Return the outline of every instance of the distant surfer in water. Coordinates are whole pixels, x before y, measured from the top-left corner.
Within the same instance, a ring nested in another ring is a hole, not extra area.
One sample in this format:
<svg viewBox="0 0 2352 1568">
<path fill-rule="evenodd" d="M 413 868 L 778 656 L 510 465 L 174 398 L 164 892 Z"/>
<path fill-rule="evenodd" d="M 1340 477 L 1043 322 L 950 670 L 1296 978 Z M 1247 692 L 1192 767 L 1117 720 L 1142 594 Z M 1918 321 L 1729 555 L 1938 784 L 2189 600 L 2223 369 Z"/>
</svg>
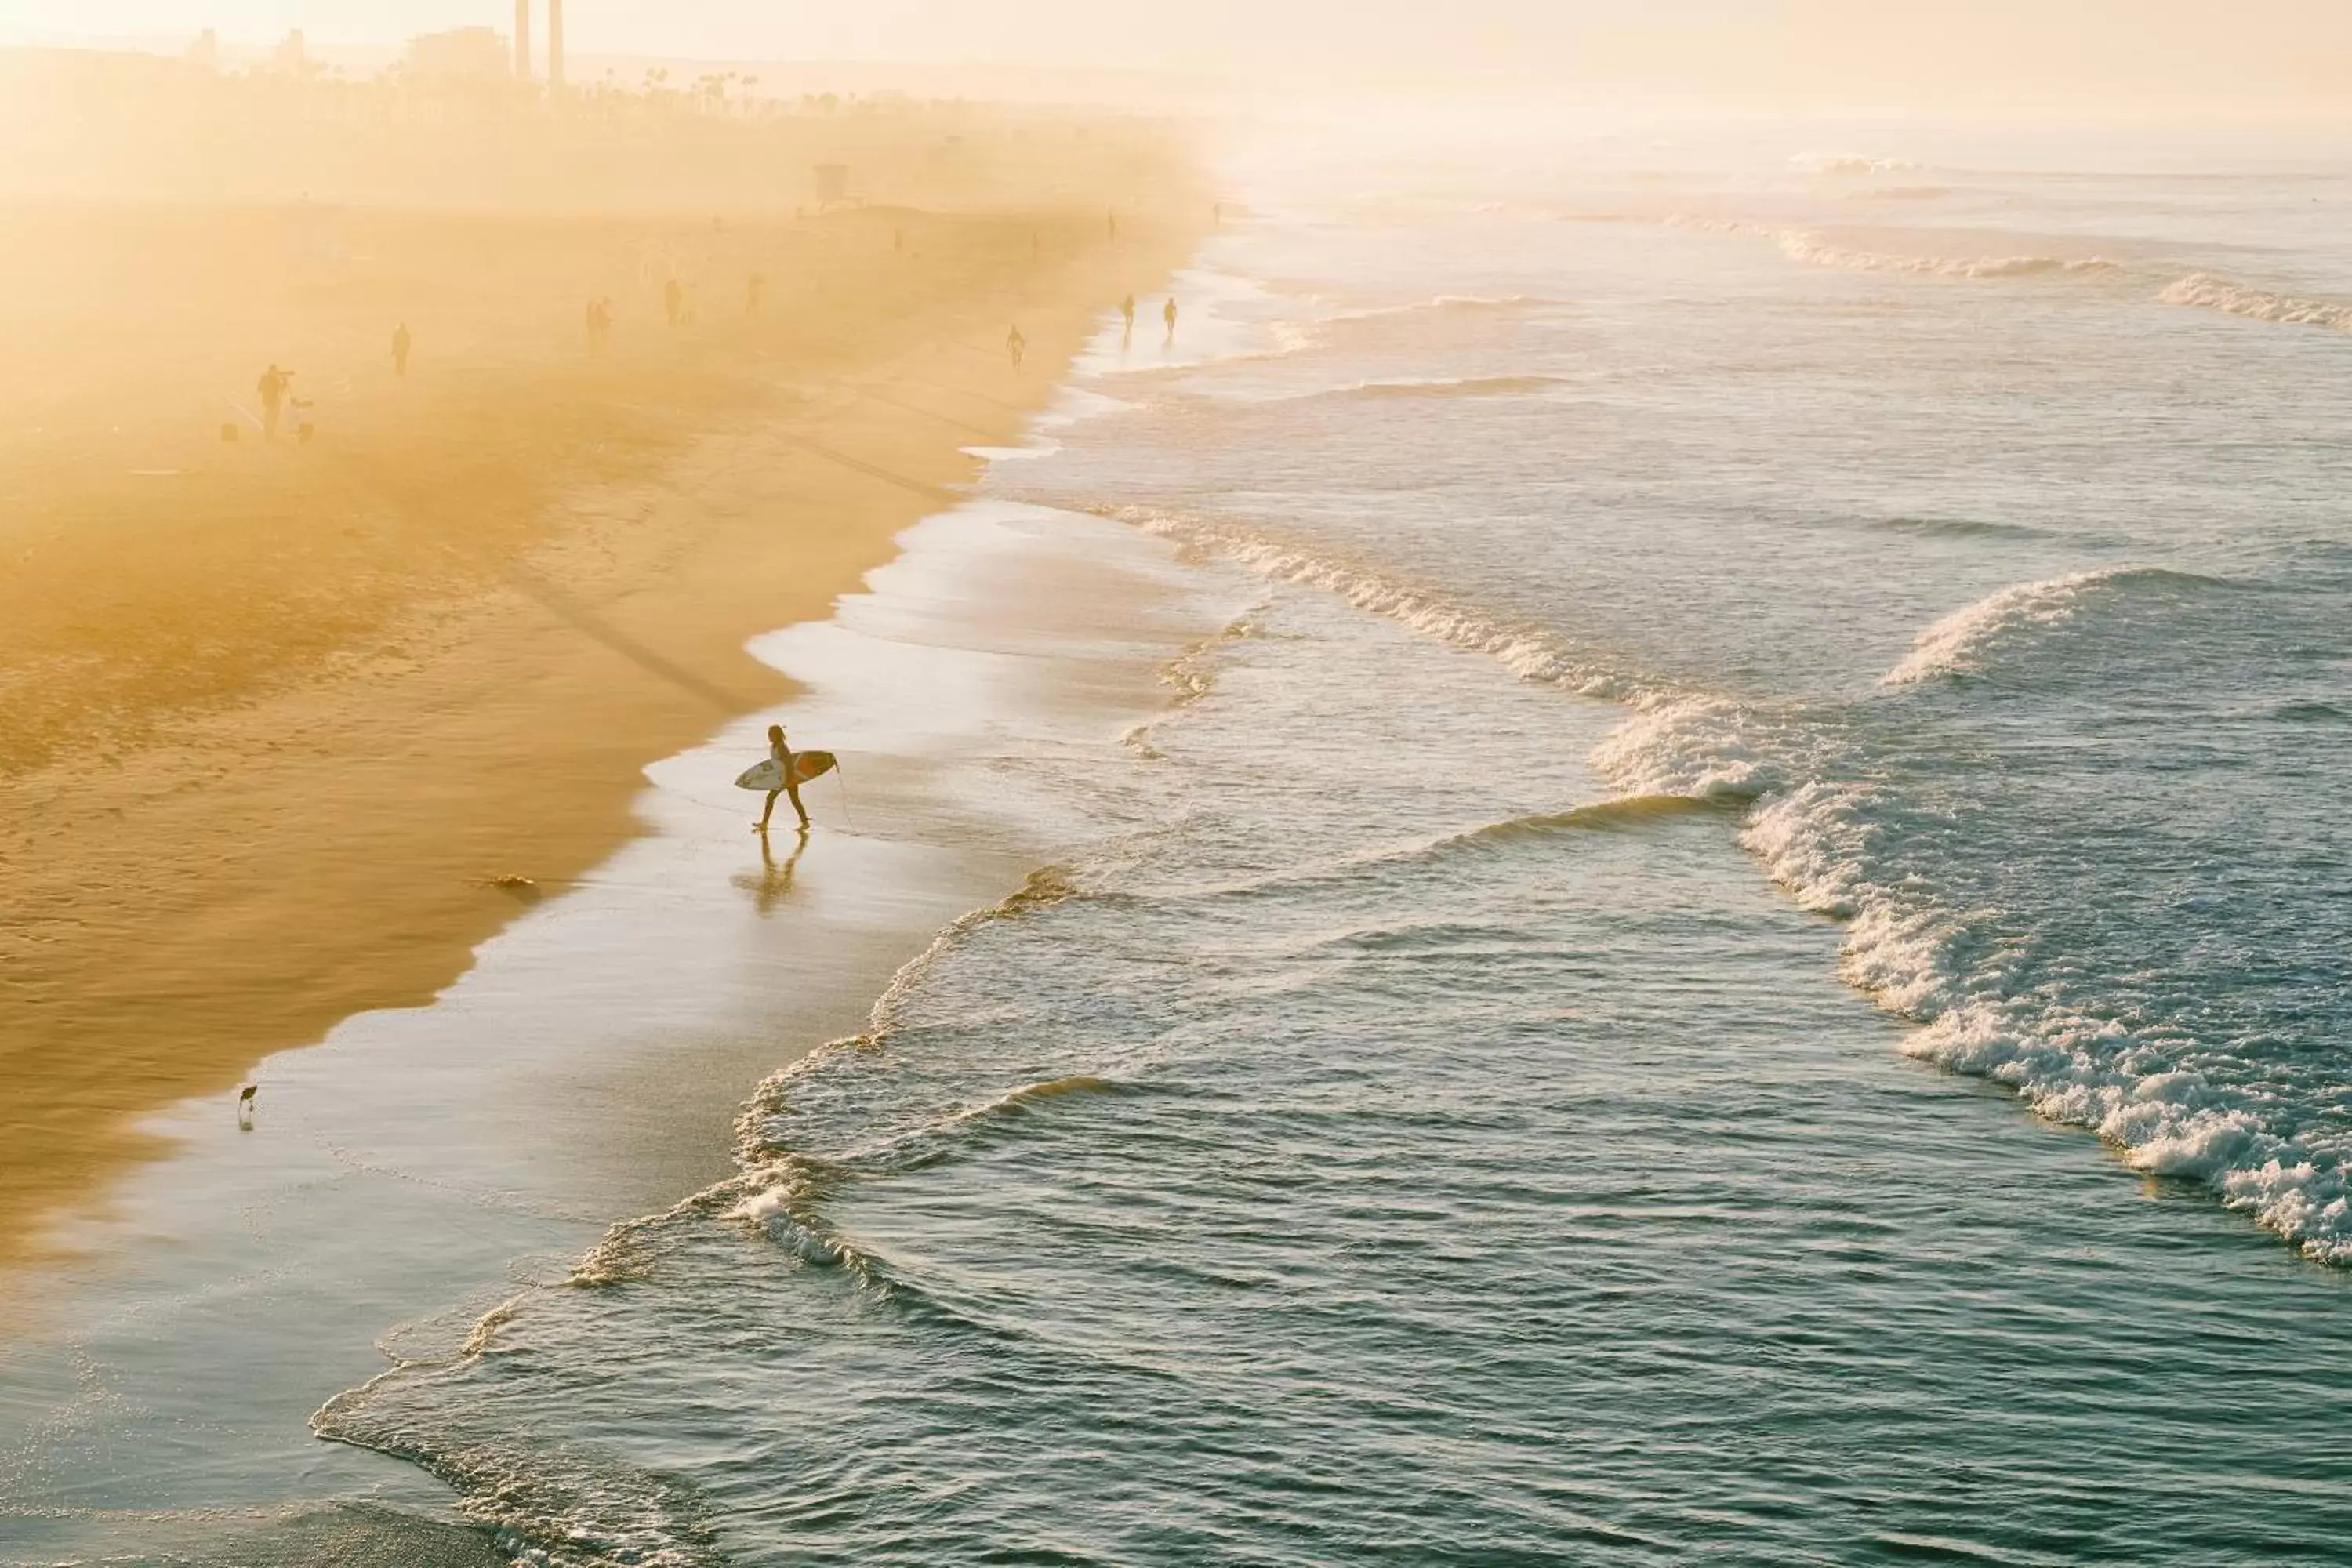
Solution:
<svg viewBox="0 0 2352 1568">
<path fill-rule="evenodd" d="M 780 725 L 771 725 L 767 731 L 771 755 L 777 764 L 782 781 L 780 788 L 768 790 L 762 816 L 755 826 L 755 830 L 763 834 L 767 831 L 778 795 L 789 795 L 799 819 L 799 830 L 805 834 L 810 828 L 810 819 L 798 794 L 793 753 L 788 744 L 784 729 Z"/>
</svg>

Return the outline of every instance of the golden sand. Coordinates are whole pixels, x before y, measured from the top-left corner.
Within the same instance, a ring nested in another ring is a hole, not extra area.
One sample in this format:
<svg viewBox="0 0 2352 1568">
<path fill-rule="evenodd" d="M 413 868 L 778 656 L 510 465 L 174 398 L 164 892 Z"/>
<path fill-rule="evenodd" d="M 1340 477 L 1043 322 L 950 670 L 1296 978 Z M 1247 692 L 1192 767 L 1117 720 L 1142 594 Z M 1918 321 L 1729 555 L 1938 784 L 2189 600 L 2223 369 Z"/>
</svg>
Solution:
<svg viewBox="0 0 2352 1568">
<path fill-rule="evenodd" d="M 230 1094 L 258 1058 L 312 1039 L 354 1011 L 425 1003 L 520 905 L 497 879 L 575 877 L 625 837 L 643 765 L 786 693 L 741 647 L 750 634 L 815 616 L 888 553 L 892 537 L 977 469 L 959 447 L 1013 439 L 1102 312 L 1181 261 L 1195 212 L 1174 155 L 1139 140 L 1114 159 L 1068 155 L 1084 130 L 1007 131 L 984 188 L 961 208 L 868 205 L 817 215 L 746 202 L 744 211 L 573 214 L 370 205 L 337 209 L 330 263 L 287 262 L 283 203 L 22 202 L 7 212 L 0 331 L 19 344 L 0 399 L 0 1259 L 37 1246 L 42 1216 L 100 1193 L 109 1173 L 154 1152 L 132 1130 L 140 1114 L 189 1095 Z M 258 439 L 254 380 L 273 359 L 314 399 L 312 441 Z M 614 301 L 610 348 L 590 356 L 583 311 L 593 297 Z M 407 376 L 394 375 L 389 340 L 402 320 L 415 338 Z M 676 276 L 690 319 L 667 326 L 661 286 Z M 1019 370 L 1002 349 L 1014 320 L 1029 342 Z M 899 152 L 911 163 L 940 140 L 919 127 Z"/>
</svg>

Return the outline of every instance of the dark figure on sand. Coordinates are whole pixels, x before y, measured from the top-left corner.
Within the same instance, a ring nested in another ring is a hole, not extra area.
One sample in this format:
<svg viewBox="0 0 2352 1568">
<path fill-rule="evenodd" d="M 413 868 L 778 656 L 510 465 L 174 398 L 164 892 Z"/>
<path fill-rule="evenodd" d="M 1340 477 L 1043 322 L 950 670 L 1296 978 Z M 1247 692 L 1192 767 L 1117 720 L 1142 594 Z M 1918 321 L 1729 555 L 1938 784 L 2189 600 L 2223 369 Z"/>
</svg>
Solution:
<svg viewBox="0 0 2352 1568">
<path fill-rule="evenodd" d="M 257 383 L 257 391 L 261 404 L 263 430 L 266 437 L 275 438 L 282 409 L 290 388 L 292 373 L 278 366 L 272 362 Z"/>
<path fill-rule="evenodd" d="M 1136 308 L 1136 300 L 1131 292 L 1123 298 L 1119 308 L 1123 321 L 1123 337 L 1131 339 L 1134 325 Z"/>
<path fill-rule="evenodd" d="M 609 337 L 612 325 L 611 303 L 608 298 L 591 300 L 586 308 L 584 318 L 588 349 L 592 357 L 602 355 Z"/>
<path fill-rule="evenodd" d="M 1016 368 L 1021 365 L 1025 353 L 1025 339 L 1015 323 L 1009 330 L 1006 341 L 1006 349 L 1012 363 Z"/>
<path fill-rule="evenodd" d="M 396 376 L 404 378 L 412 343 L 411 333 L 404 321 L 396 326 L 391 343 L 393 363 Z"/>
<path fill-rule="evenodd" d="M 1165 325 L 1167 342 L 1172 343 L 1175 335 L 1178 319 L 1178 308 L 1176 300 L 1171 295 L 1167 300 L 1163 308 L 1162 315 Z"/>
<path fill-rule="evenodd" d="M 755 825 L 755 830 L 763 834 L 767 831 L 779 794 L 789 795 L 799 819 L 799 830 L 807 832 L 811 822 L 799 795 L 794 773 L 793 754 L 787 742 L 784 729 L 780 725 L 771 725 L 768 730 L 771 755 L 776 761 L 784 782 L 781 789 L 768 791 L 762 816 Z"/>
</svg>

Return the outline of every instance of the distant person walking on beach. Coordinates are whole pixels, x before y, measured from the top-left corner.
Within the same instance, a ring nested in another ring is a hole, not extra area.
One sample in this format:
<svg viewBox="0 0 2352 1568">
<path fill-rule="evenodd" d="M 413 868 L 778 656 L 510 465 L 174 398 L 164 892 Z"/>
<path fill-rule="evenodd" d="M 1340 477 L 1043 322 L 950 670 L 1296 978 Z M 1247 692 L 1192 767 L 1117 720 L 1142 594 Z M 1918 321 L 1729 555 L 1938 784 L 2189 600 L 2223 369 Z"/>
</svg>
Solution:
<svg viewBox="0 0 2352 1568">
<path fill-rule="evenodd" d="M 1136 309 L 1136 299 L 1131 292 L 1124 297 L 1119 307 L 1123 320 L 1123 334 L 1125 338 L 1131 339 L 1133 331 Z"/>
<path fill-rule="evenodd" d="M 1009 331 L 1006 342 L 1006 349 L 1012 363 L 1016 368 L 1021 365 L 1025 353 L 1025 341 L 1016 322 Z"/>
<path fill-rule="evenodd" d="M 1171 295 L 1167 300 L 1163 308 L 1162 316 L 1166 331 L 1166 342 L 1172 343 L 1176 331 L 1178 318 L 1178 304 Z"/>
<path fill-rule="evenodd" d="M 404 321 L 397 325 L 392 338 L 392 357 L 396 377 L 404 378 L 412 343 L 411 333 Z"/>
<path fill-rule="evenodd" d="M 592 357 L 600 356 L 605 348 L 612 327 L 611 300 L 601 298 L 590 301 L 586 308 L 584 320 L 589 351 Z"/>
<path fill-rule="evenodd" d="M 754 273 L 750 276 L 747 284 L 746 315 L 756 319 L 761 312 L 764 280 L 762 274 Z"/>
<path fill-rule="evenodd" d="M 798 817 L 800 831 L 806 832 L 810 826 L 810 819 L 799 796 L 794 771 L 794 754 L 787 742 L 784 729 L 780 725 L 771 725 L 767 731 L 771 757 L 777 763 L 782 783 L 780 788 L 768 791 L 762 816 L 755 826 L 755 831 L 766 833 L 779 794 L 789 795 Z"/>
<path fill-rule="evenodd" d="M 281 411 L 289 390 L 292 373 L 277 366 L 272 361 L 258 380 L 257 389 L 262 410 L 262 424 L 266 438 L 275 438 Z"/>
<path fill-rule="evenodd" d="M 666 282 L 664 289 L 664 300 L 667 321 L 670 327 L 675 328 L 679 324 L 682 318 L 684 302 L 684 290 L 682 285 L 673 277 Z"/>
</svg>

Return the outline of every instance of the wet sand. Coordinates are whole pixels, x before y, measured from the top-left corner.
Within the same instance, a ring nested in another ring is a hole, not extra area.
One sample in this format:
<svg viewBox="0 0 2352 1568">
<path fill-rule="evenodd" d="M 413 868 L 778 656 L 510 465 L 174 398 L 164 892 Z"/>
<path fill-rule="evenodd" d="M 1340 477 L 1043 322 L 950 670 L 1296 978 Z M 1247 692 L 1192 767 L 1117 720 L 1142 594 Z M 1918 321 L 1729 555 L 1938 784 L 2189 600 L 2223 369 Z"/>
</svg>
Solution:
<svg viewBox="0 0 2352 1568">
<path fill-rule="evenodd" d="M 626 837 L 643 767 L 789 689 L 741 648 L 752 632 L 814 617 L 888 552 L 893 535 L 975 472 L 966 446 L 1010 441 L 1104 310 L 1165 274 L 1189 237 L 1180 222 L 1127 221 L 1115 244 L 1060 208 L 937 219 L 873 211 L 775 225 L 797 262 L 757 324 L 730 310 L 667 331 L 637 300 L 627 342 L 593 363 L 571 342 L 572 300 L 550 303 L 517 348 L 436 363 L 425 336 L 408 379 L 394 384 L 373 341 L 320 336 L 301 374 L 350 387 L 310 447 L 215 440 L 212 422 L 149 420 L 136 383 L 117 386 L 105 431 L 70 463 L 37 442 L 6 448 L 7 479 L 25 502 L 0 529 L 5 777 L 0 777 L 0 1066 L 12 1086 L 0 1136 L 0 1261 L 72 1238 L 49 1223 L 171 1142 L 140 1118 L 189 1096 L 226 1095 L 264 1055 L 313 1040 L 356 1012 L 424 1005 L 535 892 L 490 884 L 515 876 L 558 889 Z M 1017 372 L 1000 349 L 1006 321 L 1020 320 L 1030 353 Z M 711 289 L 741 275 L 740 258 L 705 252 Z"/>
<path fill-rule="evenodd" d="M 979 500 L 934 516 L 902 537 L 907 550 L 832 616 L 754 638 L 753 658 L 803 683 L 790 703 L 705 729 L 709 740 L 653 765 L 631 809 L 643 833 L 482 944 L 468 973 L 424 1007 L 368 1012 L 260 1065 L 264 1097 L 247 1131 L 218 1096 L 181 1102 L 144 1123 L 176 1152 L 112 1184 L 113 1204 L 69 1225 L 65 1256 L 30 1272 L 42 1322 L 0 1345 L 0 1521 L 31 1561 L 83 1555 L 225 1563 L 499 1561 L 429 1479 L 384 1456 L 313 1438 L 312 1412 L 387 1365 L 457 1356 L 485 1315 L 519 1290 L 562 1288 L 609 1223 L 672 1205 L 731 1170 L 730 1123 L 752 1084 L 822 1040 L 857 1031 L 891 973 L 961 910 L 995 901 L 1045 858 L 1105 826 L 1073 818 L 1012 763 L 1078 747 L 1105 748 L 1163 699 L 1162 663 L 1228 609 L 1169 546 L 1099 520 Z M 840 749 L 853 776 L 810 791 L 817 831 L 757 842 L 726 782 L 771 716 Z"/>
</svg>

